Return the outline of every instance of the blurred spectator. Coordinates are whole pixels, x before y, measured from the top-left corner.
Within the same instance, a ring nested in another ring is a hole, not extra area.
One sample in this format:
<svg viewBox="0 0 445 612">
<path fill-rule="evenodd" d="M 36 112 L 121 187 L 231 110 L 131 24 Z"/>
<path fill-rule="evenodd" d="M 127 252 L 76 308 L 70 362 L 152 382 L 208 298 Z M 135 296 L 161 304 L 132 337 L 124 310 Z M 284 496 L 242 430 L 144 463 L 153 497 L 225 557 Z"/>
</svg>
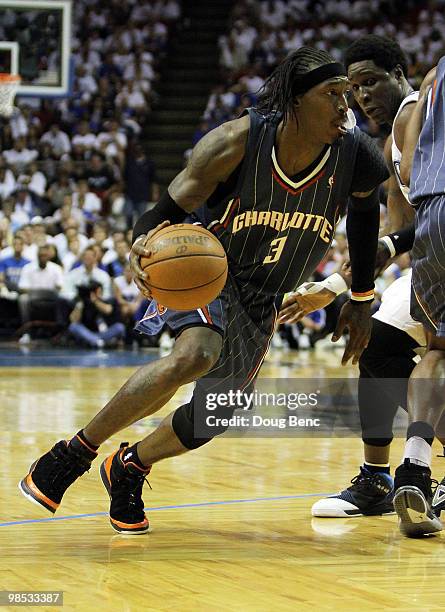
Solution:
<svg viewBox="0 0 445 612">
<path fill-rule="evenodd" d="M 19 300 L 19 306 L 21 317 L 22 326 L 26 326 L 32 319 L 38 319 L 49 320 L 55 322 L 56 318 L 56 310 L 59 293 L 63 283 L 63 270 L 59 265 L 50 261 L 50 248 L 47 245 L 38 247 L 38 259 L 37 263 L 30 262 L 22 268 L 18 286 L 20 291 Z M 30 342 L 30 337 L 27 332 L 20 338 L 20 342 L 25 343 Z M 51 313 L 48 315 L 47 310 L 50 309 Z"/>
<path fill-rule="evenodd" d="M 26 187 L 31 192 L 39 197 L 43 197 L 45 193 L 47 184 L 47 180 L 44 173 L 39 170 L 36 162 L 34 162 L 24 169 L 25 173 L 18 176 L 18 183 Z"/>
<path fill-rule="evenodd" d="M 14 141 L 13 149 L 5 150 L 2 154 L 10 168 L 11 167 L 17 172 L 21 172 L 26 165 L 35 160 L 38 156 L 38 151 L 29 149 L 26 146 L 26 142 L 25 138 L 21 137 Z"/>
<path fill-rule="evenodd" d="M 102 242 L 103 248 L 107 251 L 104 259 L 104 263 L 107 264 L 116 258 L 116 247 L 117 243 L 123 240 L 126 240 L 125 232 L 118 229 L 114 229 L 111 234 L 106 237 Z"/>
<path fill-rule="evenodd" d="M 28 224 L 22 224 L 19 230 L 14 234 L 23 238 L 24 244 L 23 256 L 31 262 L 37 261 L 37 245 L 33 243 L 33 236 L 32 225 Z M 9 246 L 2 250 L 0 257 L 7 257 L 13 255 L 13 247 Z"/>
<path fill-rule="evenodd" d="M 108 158 L 114 158 L 118 161 L 120 166 L 122 167 L 124 162 L 127 145 L 127 137 L 124 131 L 119 129 L 119 125 L 115 118 L 106 123 L 105 128 L 106 131 L 99 133 L 96 140 L 96 147 Z"/>
<path fill-rule="evenodd" d="M 81 212 L 83 221 L 82 220 L 83 227 L 87 229 L 95 223 L 100 215 L 102 205 L 101 201 L 97 195 L 89 190 L 88 182 L 84 179 L 78 181 L 76 190 L 72 196 L 72 204 L 74 209 Z"/>
<path fill-rule="evenodd" d="M 101 284 L 93 280 L 89 285 L 81 287 L 78 293 L 77 300 L 74 308 L 70 315 L 70 320 L 69 331 L 76 339 L 85 343 L 92 347 L 97 348 L 115 345 L 116 340 L 123 338 L 125 334 L 125 325 L 120 321 L 119 314 L 119 309 L 115 300 L 104 298 Z"/>
<path fill-rule="evenodd" d="M 40 142 L 44 144 L 46 143 L 50 145 L 52 153 L 56 158 L 60 158 L 71 150 L 71 145 L 70 140 L 68 136 L 65 132 L 61 131 L 58 124 L 53 124 L 48 132 L 44 133 L 40 140 Z"/>
<path fill-rule="evenodd" d="M 287 9 L 287 5 L 281 0 L 266 0 L 261 2 L 260 9 L 260 19 L 275 29 L 278 29 L 284 26 L 286 19 Z"/>
<path fill-rule="evenodd" d="M 103 78 L 107 78 L 110 82 L 114 83 L 118 81 L 122 74 L 122 70 L 118 67 L 114 61 L 113 54 L 112 52 L 108 51 L 105 55 L 101 64 L 98 70 L 98 75 L 99 79 Z"/>
<path fill-rule="evenodd" d="M 137 143 L 132 146 L 128 152 L 124 173 L 126 203 L 128 223 L 132 225 L 137 218 L 146 210 L 149 202 L 158 200 L 160 196 L 159 187 L 156 181 L 156 170 L 154 162 L 150 160 L 141 144 Z"/>
<path fill-rule="evenodd" d="M 48 196 L 53 210 L 59 208 L 64 204 L 66 196 L 71 196 L 75 185 L 75 183 L 71 178 L 66 170 L 61 170 L 58 174 L 56 179 L 52 182 L 48 189 Z"/>
<path fill-rule="evenodd" d="M 94 224 L 92 233 L 92 237 L 90 242 L 93 244 L 97 244 L 101 246 L 105 249 L 107 248 L 106 242 L 108 238 L 108 227 L 106 222 L 102 221 Z"/>
<path fill-rule="evenodd" d="M 105 250 L 101 244 L 97 243 L 94 243 L 90 245 L 94 252 L 96 257 L 97 267 L 108 274 L 106 267 L 102 261 L 105 253 Z"/>
<path fill-rule="evenodd" d="M 90 246 L 83 251 L 81 260 L 83 265 L 71 270 L 64 278 L 62 293 L 63 297 L 68 300 L 75 300 L 78 293 L 78 287 L 82 286 L 87 287 L 94 281 L 101 285 L 103 292 L 103 296 L 105 300 L 111 299 L 112 295 L 111 280 L 108 274 L 97 266 L 97 257 L 94 248 Z"/>
<path fill-rule="evenodd" d="M 238 45 L 235 36 L 231 36 L 222 40 L 220 44 L 221 50 L 220 62 L 222 67 L 226 69 L 230 73 L 237 73 L 243 69 L 246 65 L 248 60 L 248 55 L 244 46 Z"/>
<path fill-rule="evenodd" d="M 264 78 L 260 77 L 258 73 L 260 69 L 260 65 L 255 65 L 250 67 L 245 76 L 241 77 L 239 81 L 245 88 L 248 93 L 254 94 L 260 90 L 264 83 Z"/>
<path fill-rule="evenodd" d="M 63 258 L 68 248 L 68 242 L 71 238 L 76 237 L 79 239 L 81 252 L 87 247 L 89 242 L 87 236 L 80 232 L 79 229 L 80 225 L 78 220 L 72 215 L 73 211 L 71 205 L 64 205 L 60 211 L 62 214 L 59 223 L 57 223 L 56 228 L 61 231 L 55 234 L 54 241 L 60 257 Z M 59 210 L 54 215 L 53 219 L 55 219 Z"/>
<path fill-rule="evenodd" d="M 128 226 L 125 210 L 126 207 L 124 194 L 118 189 L 117 189 L 111 193 L 109 198 L 110 204 L 110 213 L 108 218 L 111 226 L 122 231 L 126 230 Z"/>
<path fill-rule="evenodd" d="M 122 274 L 113 279 L 113 283 L 114 295 L 121 308 L 121 313 L 123 317 L 131 316 L 132 318 L 137 311 L 144 300 L 144 298 L 134 282 L 131 269 L 128 262 L 123 266 Z"/>
<path fill-rule="evenodd" d="M 91 157 L 89 165 L 84 174 L 84 177 L 87 181 L 90 191 L 96 194 L 103 202 L 106 201 L 109 196 L 111 191 L 115 185 L 116 181 L 114 173 L 110 165 L 105 160 L 102 154 L 98 153 L 94 153 Z"/>
<path fill-rule="evenodd" d="M 62 258 L 62 265 L 65 272 L 69 272 L 73 268 L 74 264 L 80 260 L 81 252 L 81 242 L 80 244 L 79 236 L 75 235 L 67 240 L 67 250 Z"/>
<path fill-rule="evenodd" d="M 79 124 L 76 132 L 72 139 L 72 145 L 77 147 L 81 147 L 82 152 L 90 151 L 96 147 L 96 136 L 91 132 L 87 120 L 82 120 Z"/>
<path fill-rule="evenodd" d="M 16 209 L 15 202 L 13 197 L 8 197 L 3 201 L 2 205 L 2 209 L 0 211 L 0 220 L 6 223 L 12 233 L 16 233 L 20 229 L 29 221 L 29 215 L 24 211 L 20 207 Z M 10 247 L 4 247 L 7 248 L 12 248 Z"/>
<path fill-rule="evenodd" d="M 217 105 L 218 101 L 221 100 L 224 106 L 229 109 L 233 110 L 236 106 L 237 102 L 237 97 L 235 93 L 229 90 L 227 91 L 224 84 L 219 84 L 213 88 L 212 92 L 209 97 L 205 112 L 204 113 L 204 118 L 208 119 L 213 110 Z"/>
<path fill-rule="evenodd" d="M 34 244 L 38 247 L 54 243 L 54 238 L 47 234 L 46 227 L 41 217 L 34 217 L 31 223 L 32 233 L 32 240 Z"/>
<path fill-rule="evenodd" d="M 23 256 L 24 242 L 23 238 L 18 233 L 13 239 L 12 249 L 13 251 L 12 255 L 0 259 L 0 325 L 2 328 L 11 329 L 11 325 L 19 325 L 18 296 L 18 288 L 20 277 L 23 267 L 31 262 Z"/>
<path fill-rule="evenodd" d="M 40 212 L 35 195 L 31 192 L 24 186 L 19 184 L 15 192 L 11 194 L 14 204 L 14 212 L 17 214 L 22 214 L 24 219 L 27 215 L 27 221 L 31 220 L 34 216 L 39 214 Z"/>
<path fill-rule="evenodd" d="M 22 236 L 16 235 L 13 240 L 12 247 L 13 251 L 12 255 L 0 259 L 0 295 L 4 296 L 6 293 L 18 291 L 20 277 L 23 267 L 31 262 L 23 256 L 23 253 L 25 244 Z"/>
<path fill-rule="evenodd" d="M 141 54 L 136 54 L 132 60 L 126 65 L 123 75 L 124 81 L 135 80 L 139 82 L 144 82 L 148 83 L 148 87 L 150 90 L 150 82 L 154 80 L 155 74 L 151 62 L 146 61 Z"/>
<path fill-rule="evenodd" d="M 114 296 L 120 308 L 122 320 L 126 327 L 126 337 L 129 344 L 133 336 L 133 329 L 135 322 L 143 316 L 147 303 L 134 282 L 130 266 L 128 261 L 123 269 L 123 274 L 113 279 L 113 286 Z"/>
<path fill-rule="evenodd" d="M 57 165 L 55 156 L 53 155 L 51 147 L 48 143 L 40 143 L 37 161 L 40 169 L 45 175 L 48 181 L 53 181 L 55 177 Z"/>
<path fill-rule="evenodd" d="M 130 114 L 137 113 L 145 114 L 147 107 L 147 101 L 140 89 L 136 87 L 133 78 L 127 81 L 126 85 L 121 88 L 115 100 L 116 107 L 122 110 L 122 112 Z"/>
<path fill-rule="evenodd" d="M 91 95 L 96 93 L 98 90 L 98 85 L 96 79 L 89 73 L 84 65 L 81 65 L 76 68 L 76 74 L 78 86 L 83 95 L 90 99 Z"/>
<path fill-rule="evenodd" d="M 129 259 L 129 254 L 130 250 L 126 240 L 122 239 L 116 243 L 115 248 L 115 256 L 106 267 L 106 269 L 111 278 L 117 277 L 122 275 L 125 267 L 128 263 Z"/>
<path fill-rule="evenodd" d="M 1 158 L 0 163 L 0 198 L 3 199 L 7 198 L 16 188 L 16 181 L 13 173 L 11 169 L 7 167 L 3 160 Z"/>
</svg>

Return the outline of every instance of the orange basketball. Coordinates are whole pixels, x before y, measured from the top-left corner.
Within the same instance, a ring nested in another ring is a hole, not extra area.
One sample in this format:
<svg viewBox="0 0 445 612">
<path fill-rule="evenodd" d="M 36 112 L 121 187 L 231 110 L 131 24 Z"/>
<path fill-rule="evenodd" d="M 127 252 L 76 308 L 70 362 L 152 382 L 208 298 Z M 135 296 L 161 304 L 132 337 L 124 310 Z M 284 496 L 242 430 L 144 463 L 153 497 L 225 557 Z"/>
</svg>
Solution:
<svg viewBox="0 0 445 612">
<path fill-rule="evenodd" d="M 155 234 L 146 246 L 151 252 L 151 256 L 147 258 L 141 258 L 141 267 L 148 275 L 147 285 L 153 296 L 161 305 L 176 310 L 190 310 L 202 307 L 208 304 L 218 296 L 226 283 L 228 268 L 226 254 L 220 242 L 212 233 L 200 226 L 189 224 L 178 224 L 164 228 Z"/>
</svg>

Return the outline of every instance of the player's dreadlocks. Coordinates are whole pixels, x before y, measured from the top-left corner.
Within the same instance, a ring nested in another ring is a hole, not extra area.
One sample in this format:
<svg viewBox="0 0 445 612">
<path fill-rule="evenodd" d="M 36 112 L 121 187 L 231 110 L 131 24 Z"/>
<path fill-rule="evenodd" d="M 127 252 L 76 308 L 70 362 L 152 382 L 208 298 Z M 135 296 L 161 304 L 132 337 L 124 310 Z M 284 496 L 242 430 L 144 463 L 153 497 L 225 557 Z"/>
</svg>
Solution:
<svg viewBox="0 0 445 612">
<path fill-rule="evenodd" d="M 366 60 L 371 60 L 378 66 L 389 72 L 394 69 L 397 65 L 400 65 L 406 77 L 408 70 L 408 65 L 407 58 L 397 42 L 389 38 L 375 35 L 366 35 L 352 43 L 345 51 L 345 64 L 347 68 L 353 63 Z"/>
<path fill-rule="evenodd" d="M 303 46 L 288 56 L 274 71 L 267 79 L 260 93 L 258 108 L 265 113 L 275 112 L 283 114 L 283 121 L 285 124 L 290 117 L 295 116 L 295 108 L 294 103 L 299 82 L 310 71 L 322 65 L 335 62 L 335 59 L 325 51 L 305 46 Z"/>
</svg>

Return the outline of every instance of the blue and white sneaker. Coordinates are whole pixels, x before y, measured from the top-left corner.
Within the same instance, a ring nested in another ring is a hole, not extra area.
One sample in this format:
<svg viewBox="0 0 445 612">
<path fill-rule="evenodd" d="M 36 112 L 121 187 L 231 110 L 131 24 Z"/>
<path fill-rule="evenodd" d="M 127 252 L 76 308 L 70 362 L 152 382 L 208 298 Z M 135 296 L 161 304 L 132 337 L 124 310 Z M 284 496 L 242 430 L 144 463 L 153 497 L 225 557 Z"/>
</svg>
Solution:
<svg viewBox="0 0 445 612">
<path fill-rule="evenodd" d="M 351 480 L 352 485 L 336 495 L 321 499 L 312 506 L 312 516 L 331 518 L 343 518 L 361 516 L 374 516 L 394 513 L 393 500 L 393 478 L 388 474 L 382 472 L 372 473 L 361 465 L 360 473 Z"/>
</svg>

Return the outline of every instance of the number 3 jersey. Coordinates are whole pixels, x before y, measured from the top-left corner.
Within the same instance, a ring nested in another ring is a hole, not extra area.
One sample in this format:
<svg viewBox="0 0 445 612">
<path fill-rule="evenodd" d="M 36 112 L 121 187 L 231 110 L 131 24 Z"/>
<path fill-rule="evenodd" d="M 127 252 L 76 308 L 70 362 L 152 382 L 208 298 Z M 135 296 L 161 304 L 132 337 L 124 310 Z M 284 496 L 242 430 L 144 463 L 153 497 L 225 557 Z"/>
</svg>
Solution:
<svg viewBox="0 0 445 612">
<path fill-rule="evenodd" d="M 381 152 L 374 150 L 369 138 L 355 127 L 333 144 L 325 148 L 315 162 L 304 172 L 295 177 L 288 177 L 279 166 L 275 145 L 277 128 L 282 118 L 277 114 L 265 116 L 255 109 L 249 109 L 250 127 L 245 157 L 235 173 L 226 184 L 220 186 L 206 204 L 195 213 L 199 220 L 219 238 L 227 253 L 231 277 L 242 290 L 251 290 L 268 295 L 283 294 L 293 289 L 308 278 L 326 254 L 332 242 L 337 221 L 345 212 L 349 194 L 370 191 L 388 176 Z"/>
</svg>

